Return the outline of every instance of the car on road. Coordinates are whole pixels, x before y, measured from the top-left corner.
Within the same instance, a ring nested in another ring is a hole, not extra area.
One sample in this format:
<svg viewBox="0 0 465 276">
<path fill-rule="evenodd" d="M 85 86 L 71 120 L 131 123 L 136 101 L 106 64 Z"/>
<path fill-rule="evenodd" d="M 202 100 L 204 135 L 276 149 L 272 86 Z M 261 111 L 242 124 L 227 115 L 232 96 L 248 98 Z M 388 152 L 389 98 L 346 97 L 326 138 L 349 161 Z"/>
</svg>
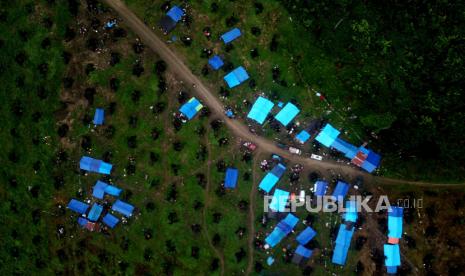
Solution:
<svg viewBox="0 0 465 276">
<path fill-rule="evenodd" d="M 322 161 L 323 157 L 321 155 L 311 154 L 310 158 L 315 160 Z"/>
<path fill-rule="evenodd" d="M 289 147 L 289 149 L 288 149 L 290 153 L 298 155 L 301 155 L 302 151 L 300 149 L 293 147 Z"/>
<path fill-rule="evenodd" d="M 244 142 L 243 145 L 246 148 L 251 151 L 255 151 L 257 147 L 254 143 L 247 141 L 248 142 Z"/>
</svg>

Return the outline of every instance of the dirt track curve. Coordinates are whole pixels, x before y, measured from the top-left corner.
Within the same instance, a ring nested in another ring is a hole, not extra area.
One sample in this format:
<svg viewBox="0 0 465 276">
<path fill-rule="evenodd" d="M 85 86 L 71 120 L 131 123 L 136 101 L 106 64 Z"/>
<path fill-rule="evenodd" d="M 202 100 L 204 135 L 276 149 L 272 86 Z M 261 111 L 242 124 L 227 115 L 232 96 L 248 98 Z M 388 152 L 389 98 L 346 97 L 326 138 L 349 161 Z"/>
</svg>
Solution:
<svg viewBox="0 0 465 276">
<path fill-rule="evenodd" d="M 124 24 L 139 36 L 141 40 L 164 60 L 168 65 L 169 70 L 176 72 L 177 77 L 187 84 L 195 84 L 195 87 L 191 86 L 191 91 L 205 103 L 210 109 L 213 114 L 223 120 L 233 133 L 237 136 L 245 140 L 254 142 L 260 148 L 262 152 L 272 152 L 280 155 L 285 158 L 323 172 L 327 170 L 335 170 L 342 175 L 347 176 L 354 177 L 358 175 L 363 175 L 368 181 L 371 180 L 376 184 L 405 184 L 422 186 L 439 185 L 450 186 L 465 185 L 465 183 L 455 184 L 446 184 L 408 181 L 373 176 L 367 173 L 362 172 L 358 169 L 351 166 L 331 161 L 318 161 L 300 156 L 294 155 L 276 146 L 274 142 L 251 133 L 248 128 L 237 120 L 230 120 L 224 113 L 224 109 L 222 104 L 214 95 L 206 85 L 197 77 L 190 70 L 176 54 L 173 50 L 168 47 L 163 40 L 158 37 L 156 33 L 147 26 L 120 0 L 102 0 L 106 3 L 118 13 L 124 21 Z"/>
</svg>

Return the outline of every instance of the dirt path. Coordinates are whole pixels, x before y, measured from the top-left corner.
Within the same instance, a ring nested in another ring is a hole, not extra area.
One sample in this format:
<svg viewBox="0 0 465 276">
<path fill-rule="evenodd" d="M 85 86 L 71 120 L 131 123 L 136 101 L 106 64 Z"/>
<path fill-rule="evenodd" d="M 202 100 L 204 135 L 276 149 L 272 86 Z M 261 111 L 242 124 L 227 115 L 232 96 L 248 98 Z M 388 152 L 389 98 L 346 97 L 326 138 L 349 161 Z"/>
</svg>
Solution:
<svg viewBox="0 0 465 276">
<path fill-rule="evenodd" d="M 249 197 L 249 205 L 248 228 L 248 250 L 249 248 L 248 265 L 246 271 L 246 275 L 250 275 L 252 271 L 253 267 L 254 254 L 254 246 L 253 241 L 254 243 L 255 227 L 255 203 L 258 183 L 257 178 L 256 168 L 258 167 L 258 163 L 260 152 L 256 152 L 252 161 L 253 166 L 252 167 L 252 184 Z"/>
<path fill-rule="evenodd" d="M 368 176 L 373 179 L 379 184 L 409 184 L 422 186 L 423 185 L 432 185 L 429 183 L 389 179 L 385 179 L 380 177 L 374 177 L 366 173 L 362 172 L 357 168 L 328 160 L 324 161 L 318 161 L 300 156 L 293 155 L 286 151 L 277 147 L 274 142 L 251 133 L 248 128 L 237 120 L 231 120 L 225 116 L 223 104 L 219 101 L 205 84 L 201 82 L 182 61 L 173 50 L 168 47 L 155 33 L 147 26 L 120 0 L 103 0 L 119 14 L 124 21 L 124 24 L 136 33 L 142 41 L 163 59 L 168 65 L 170 70 L 176 72 L 176 76 L 185 83 L 190 85 L 195 83 L 195 86 L 190 90 L 208 106 L 213 114 L 223 120 L 235 135 L 243 139 L 254 142 L 263 152 L 272 152 L 280 155 L 285 158 L 312 168 L 312 169 L 322 171 L 330 169 L 336 169 L 340 171 L 345 175 L 353 177 L 360 175 Z M 465 183 L 461 183 L 457 185 L 465 185 Z M 439 186 L 444 184 L 437 183 Z"/>
</svg>

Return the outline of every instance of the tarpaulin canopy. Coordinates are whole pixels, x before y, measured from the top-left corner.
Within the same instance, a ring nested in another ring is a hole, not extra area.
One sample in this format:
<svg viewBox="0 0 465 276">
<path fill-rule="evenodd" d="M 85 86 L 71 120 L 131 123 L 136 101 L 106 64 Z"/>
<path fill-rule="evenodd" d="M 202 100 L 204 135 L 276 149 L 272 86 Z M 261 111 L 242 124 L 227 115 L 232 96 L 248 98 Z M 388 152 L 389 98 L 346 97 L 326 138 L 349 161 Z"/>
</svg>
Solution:
<svg viewBox="0 0 465 276">
<path fill-rule="evenodd" d="M 357 147 L 351 144 L 340 138 L 336 138 L 334 142 L 332 143 L 331 148 L 333 148 L 344 154 L 346 158 L 351 159 L 355 156 L 358 150 Z"/>
<path fill-rule="evenodd" d="M 394 206 L 389 208 L 388 215 L 388 236 L 389 238 L 393 238 L 400 239 L 402 235 L 403 227 L 403 208 Z"/>
<path fill-rule="evenodd" d="M 357 210 L 357 206 L 355 201 L 347 201 L 346 204 L 346 208 L 345 206 L 346 211 L 343 215 L 344 220 L 347 222 L 356 222 L 358 215 Z"/>
<path fill-rule="evenodd" d="M 104 195 L 107 194 L 118 197 L 121 193 L 123 191 L 119 188 L 112 185 L 106 183 L 102 181 L 98 180 L 94 186 L 93 189 L 93 197 L 100 199 L 103 199 Z"/>
<path fill-rule="evenodd" d="M 108 226 L 108 227 L 113 228 L 119 223 L 119 219 L 116 217 L 108 213 L 103 217 L 102 221 Z"/>
<path fill-rule="evenodd" d="M 132 205 L 127 203 L 120 200 L 116 200 L 116 201 L 112 206 L 112 210 L 117 212 L 127 217 L 133 216 L 132 215 L 132 211 L 133 213 L 134 208 Z"/>
<path fill-rule="evenodd" d="M 227 44 L 231 42 L 241 36 L 241 32 L 240 29 L 236 28 L 234 28 L 220 36 L 222 40 L 223 40 L 225 44 Z"/>
<path fill-rule="evenodd" d="M 336 186 L 333 192 L 332 196 L 335 197 L 338 202 L 342 201 L 343 199 L 347 194 L 349 189 L 349 185 L 347 183 L 340 181 L 338 181 Z"/>
<path fill-rule="evenodd" d="M 286 169 L 286 168 L 283 164 L 279 163 L 263 178 L 258 187 L 266 192 L 270 192 L 271 190 L 276 184 L 284 173 Z"/>
<path fill-rule="evenodd" d="M 299 143 L 303 144 L 309 140 L 311 136 L 306 130 L 303 130 L 296 135 L 296 139 Z"/>
<path fill-rule="evenodd" d="M 100 205 L 96 203 L 95 202 L 92 206 L 91 210 L 89 212 L 88 216 L 87 216 L 90 221 L 97 221 L 99 218 L 103 210 L 103 207 Z"/>
<path fill-rule="evenodd" d="M 100 108 L 97 108 L 95 111 L 93 122 L 96 125 L 102 125 L 104 122 L 104 109 Z"/>
<path fill-rule="evenodd" d="M 80 163 L 80 169 L 92 172 L 100 173 L 105 174 L 110 174 L 112 167 L 112 165 L 101 160 L 96 159 L 89 157 L 85 156 L 81 158 Z"/>
<path fill-rule="evenodd" d="M 316 231 L 310 227 L 307 227 L 297 236 L 296 240 L 299 244 L 304 245 L 308 243 L 316 234 Z"/>
<path fill-rule="evenodd" d="M 340 131 L 336 129 L 331 125 L 330 124 L 326 124 L 326 125 L 320 132 L 316 137 L 315 139 L 322 144 L 327 147 L 330 147 L 334 142 L 339 135 L 340 133 Z"/>
<path fill-rule="evenodd" d="M 285 126 L 287 126 L 297 115 L 300 111 L 295 105 L 289 102 L 284 107 L 275 117 L 275 119 Z"/>
<path fill-rule="evenodd" d="M 224 79 L 230 88 L 232 88 L 242 83 L 248 79 L 249 79 L 249 76 L 245 69 L 241 66 L 238 67 L 229 73 L 225 76 L 224 75 Z"/>
<path fill-rule="evenodd" d="M 71 199 L 67 207 L 71 210 L 80 214 L 85 214 L 87 210 L 89 207 L 89 205 L 75 199 Z"/>
<path fill-rule="evenodd" d="M 273 247 L 278 243 L 286 236 L 290 233 L 297 223 L 299 219 L 292 214 L 288 214 L 282 221 L 280 221 L 273 231 L 265 240 L 266 243 L 271 247 Z"/>
<path fill-rule="evenodd" d="M 181 20 L 183 15 L 184 15 L 184 11 L 178 6 L 174 6 L 167 12 L 167 16 L 171 18 L 173 21 L 177 22 Z"/>
<path fill-rule="evenodd" d="M 285 209 L 289 196 L 289 192 L 280 189 L 276 189 L 273 196 L 272 200 L 269 206 L 270 209 L 274 211 L 283 212 L 285 211 Z"/>
<path fill-rule="evenodd" d="M 274 103 L 267 99 L 263 97 L 258 97 L 248 114 L 247 117 L 253 120 L 254 120 L 260 124 L 264 124 L 263 123 L 268 115 L 272 109 L 274 105 Z"/>
<path fill-rule="evenodd" d="M 198 100 L 194 97 L 193 96 L 190 100 L 180 107 L 179 111 L 190 120 L 203 108 L 203 106 L 200 102 L 199 100 Z"/>
<path fill-rule="evenodd" d="M 213 70 L 217 70 L 221 68 L 224 64 L 224 63 L 221 58 L 217 55 L 216 55 L 212 57 L 208 60 L 208 63 Z"/>
<path fill-rule="evenodd" d="M 295 253 L 308 259 L 309 258 L 310 258 L 312 254 L 312 250 L 308 249 L 305 247 L 301 245 L 299 245 L 296 250 Z"/>
<path fill-rule="evenodd" d="M 389 244 L 384 244 L 384 248 L 383 246 L 384 251 L 385 261 L 385 265 L 387 268 L 388 272 L 392 274 L 396 273 L 397 269 L 397 267 L 401 265 L 400 256 L 400 248 L 398 244 L 393 245 Z"/>
<path fill-rule="evenodd" d="M 228 168 L 226 171 L 224 182 L 225 188 L 235 188 L 237 184 L 238 176 L 238 169 L 234 168 Z"/>
<path fill-rule="evenodd" d="M 315 196 L 324 196 L 326 192 L 328 184 L 327 182 L 322 180 L 319 180 L 315 182 L 314 187 L 314 192 Z"/>
<path fill-rule="evenodd" d="M 332 258 L 332 262 L 336 264 L 343 265 L 345 264 L 347 258 L 347 254 L 349 249 L 352 236 L 354 232 L 354 227 L 350 230 L 346 229 L 346 227 L 342 224 L 341 223 L 336 240 L 336 245 L 334 249 Z"/>
</svg>

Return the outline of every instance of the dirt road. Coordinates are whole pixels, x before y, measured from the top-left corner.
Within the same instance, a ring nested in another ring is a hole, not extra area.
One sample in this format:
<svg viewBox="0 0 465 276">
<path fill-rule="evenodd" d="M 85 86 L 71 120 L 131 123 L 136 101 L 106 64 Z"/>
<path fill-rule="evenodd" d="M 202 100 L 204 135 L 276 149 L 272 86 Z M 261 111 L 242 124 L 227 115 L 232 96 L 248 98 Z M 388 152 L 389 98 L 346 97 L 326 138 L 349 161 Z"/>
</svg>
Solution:
<svg viewBox="0 0 465 276">
<path fill-rule="evenodd" d="M 191 71 L 175 53 L 174 50 L 169 48 L 162 39 L 161 39 L 147 26 L 120 0 L 102 0 L 106 3 L 118 13 L 124 21 L 124 24 L 137 34 L 143 42 L 162 58 L 168 65 L 169 69 L 176 73 L 176 76 L 185 83 L 190 85 L 195 84 L 195 87 L 191 86 L 191 91 L 208 106 L 213 114 L 223 120 L 233 133 L 237 136 L 245 140 L 254 142 L 260 148 L 262 152 L 270 152 L 278 154 L 285 158 L 297 163 L 308 166 L 314 170 L 324 171 L 329 170 L 335 170 L 345 176 L 354 177 L 358 175 L 362 175 L 373 180 L 379 184 L 401 184 L 399 183 L 418 185 L 431 185 L 428 183 L 416 182 L 391 179 L 386 179 L 379 177 L 375 177 L 369 174 L 362 172 L 358 169 L 343 163 L 338 163 L 330 161 L 318 161 L 291 154 L 283 149 L 277 147 L 274 142 L 251 133 L 248 128 L 237 120 L 230 120 L 224 113 L 224 109 L 222 104 L 219 100 L 202 81 L 191 72 Z"/>
</svg>

